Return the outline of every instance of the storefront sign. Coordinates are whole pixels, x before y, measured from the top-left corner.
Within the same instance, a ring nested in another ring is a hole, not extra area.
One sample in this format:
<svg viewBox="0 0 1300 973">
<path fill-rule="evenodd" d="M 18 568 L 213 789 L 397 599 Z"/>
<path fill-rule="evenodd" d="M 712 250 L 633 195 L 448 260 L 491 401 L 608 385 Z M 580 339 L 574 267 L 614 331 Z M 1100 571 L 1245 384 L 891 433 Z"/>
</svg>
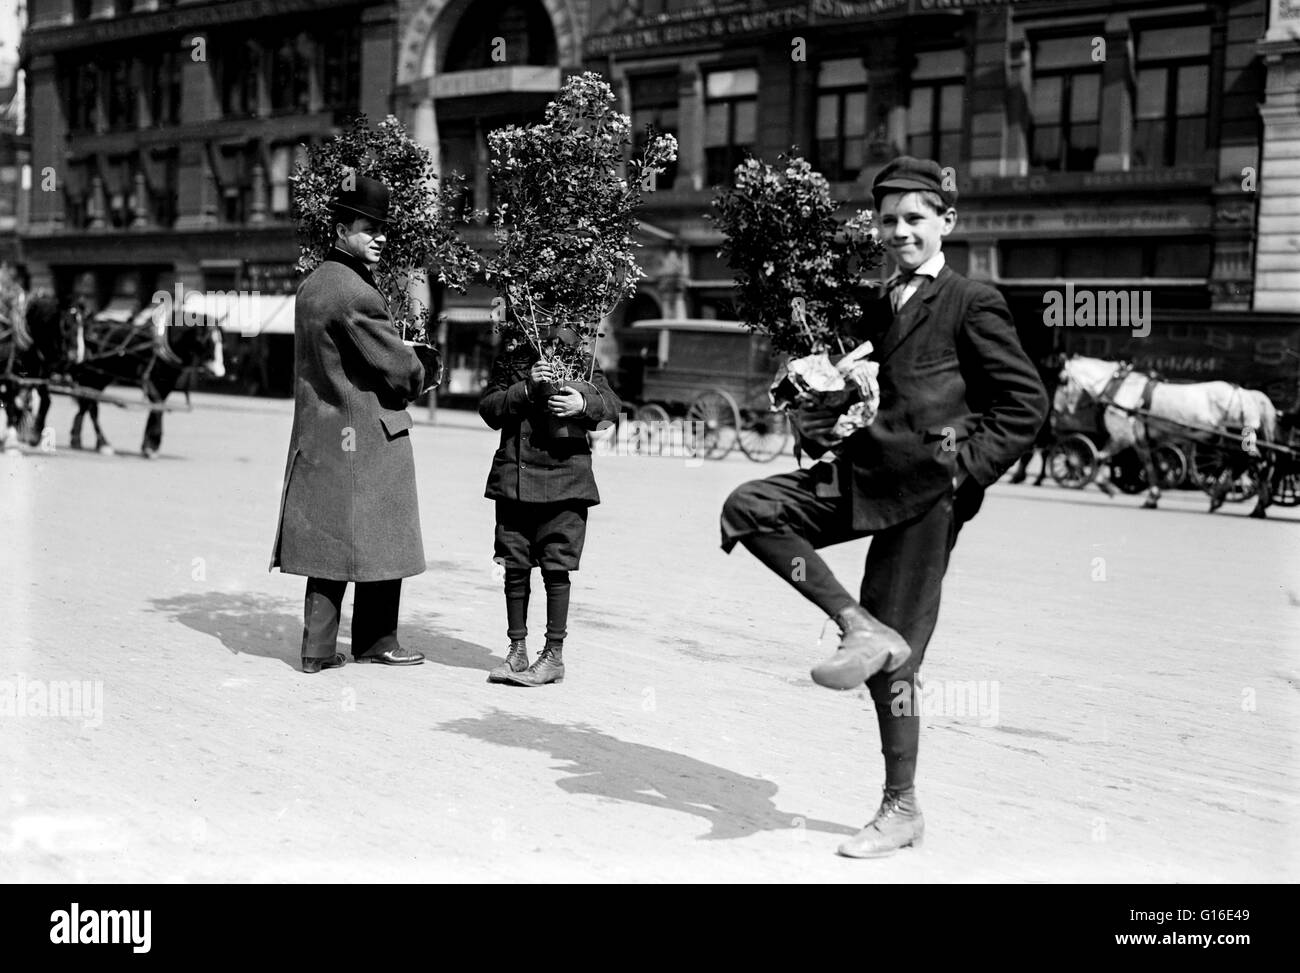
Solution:
<svg viewBox="0 0 1300 973">
<path fill-rule="evenodd" d="M 295 264 L 278 262 L 270 263 L 245 262 L 243 287 L 264 295 L 285 294 L 294 294 L 301 279 Z"/>
<path fill-rule="evenodd" d="M 818 24 L 876 20 L 887 17 L 1002 7 L 1014 4 L 1020 0 L 805 0 L 805 2 L 770 9 L 754 10 L 749 3 L 703 4 L 686 10 L 649 17 L 628 18 L 620 8 L 613 9 L 603 28 L 588 36 L 584 52 L 590 57 L 675 46 L 687 43 L 777 32 Z"/>
</svg>

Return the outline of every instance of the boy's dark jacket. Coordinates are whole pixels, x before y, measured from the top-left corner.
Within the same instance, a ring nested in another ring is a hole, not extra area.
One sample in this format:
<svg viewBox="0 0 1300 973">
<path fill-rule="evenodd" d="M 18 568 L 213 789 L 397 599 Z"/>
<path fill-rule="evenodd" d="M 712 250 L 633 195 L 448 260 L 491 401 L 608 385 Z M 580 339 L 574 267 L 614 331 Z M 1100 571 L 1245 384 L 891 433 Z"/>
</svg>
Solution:
<svg viewBox="0 0 1300 973">
<path fill-rule="evenodd" d="M 873 341 L 872 359 L 881 362 L 879 411 L 872 425 L 851 436 L 841 447 L 843 479 L 851 481 L 854 529 L 879 530 L 906 522 L 924 512 L 952 488 L 952 480 L 964 468 L 976 493 L 996 481 L 1033 443 L 1048 411 L 1047 397 L 1037 371 L 1020 346 L 1005 300 L 993 287 L 966 278 L 945 266 L 935 280 L 926 279 L 896 317 L 884 292 L 865 302 L 863 319 L 855 337 Z M 799 448 L 815 458 L 825 451 L 818 444 L 800 439 Z"/>
<path fill-rule="evenodd" d="M 544 399 L 531 400 L 526 379 L 539 355 L 531 347 L 524 345 L 498 356 L 481 399 L 479 413 L 491 428 L 501 430 L 500 446 L 495 453 L 485 492 L 487 498 L 535 503 L 572 502 L 593 505 L 600 503 L 587 436 L 556 438 L 549 434 L 550 422 Z M 618 398 L 609 387 L 599 365 L 594 366 L 591 383 L 578 385 L 584 400 L 584 412 L 574 420 L 591 431 L 601 423 L 616 421 L 621 406 Z"/>
</svg>

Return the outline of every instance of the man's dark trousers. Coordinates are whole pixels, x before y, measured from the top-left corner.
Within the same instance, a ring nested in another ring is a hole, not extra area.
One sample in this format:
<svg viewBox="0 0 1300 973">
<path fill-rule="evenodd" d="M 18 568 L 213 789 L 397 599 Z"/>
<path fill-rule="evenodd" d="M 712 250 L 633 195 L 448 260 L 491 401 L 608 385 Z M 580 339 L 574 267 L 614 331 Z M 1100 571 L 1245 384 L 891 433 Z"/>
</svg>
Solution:
<svg viewBox="0 0 1300 973">
<path fill-rule="evenodd" d="M 356 583 L 352 624 L 352 654 L 354 658 L 366 655 L 376 655 L 398 647 L 396 635 L 401 587 L 401 579 Z M 307 582 L 304 615 L 305 622 L 301 655 L 305 659 L 332 659 L 337 651 L 336 643 L 343 598 L 348 582 L 309 577 Z"/>
<path fill-rule="evenodd" d="M 748 537 L 788 533 L 805 538 L 815 550 L 872 535 L 859 597 L 861 607 L 902 635 L 913 652 L 906 664 L 892 673 L 879 672 L 867 682 L 881 723 L 887 781 L 909 784 L 915 765 L 920 720 L 915 708 L 915 677 L 937 621 L 943 579 L 959 529 L 978 510 L 983 491 L 966 496 L 955 512 L 953 493 L 942 495 L 928 510 L 906 522 L 874 532 L 853 529 L 852 498 L 818 496 L 818 485 L 825 479 L 813 468 L 744 483 L 728 498 L 722 513 L 723 547 L 727 551 Z M 810 576 L 792 566 L 782 572 L 784 579 L 812 601 L 819 600 L 802 579 Z"/>
</svg>

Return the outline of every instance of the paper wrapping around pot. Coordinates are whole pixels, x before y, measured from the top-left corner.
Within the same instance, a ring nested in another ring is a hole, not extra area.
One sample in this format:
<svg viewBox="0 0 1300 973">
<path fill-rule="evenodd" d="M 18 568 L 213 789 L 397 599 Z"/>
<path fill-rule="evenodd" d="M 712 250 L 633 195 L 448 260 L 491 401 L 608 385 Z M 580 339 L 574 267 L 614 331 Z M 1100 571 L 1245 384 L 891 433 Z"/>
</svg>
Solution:
<svg viewBox="0 0 1300 973">
<path fill-rule="evenodd" d="M 835 428 L 835 434 L 845 437 L 873 423 L 879 406 L 878 363 L 865 359 L 874 347 L 867 340 L 833 363 L 828 353 L 820 352 L 784 362 L 771 385 L 769 395 L 773 408 L 782 411 L 808 406 L 841 410 Z"/>
</svg>

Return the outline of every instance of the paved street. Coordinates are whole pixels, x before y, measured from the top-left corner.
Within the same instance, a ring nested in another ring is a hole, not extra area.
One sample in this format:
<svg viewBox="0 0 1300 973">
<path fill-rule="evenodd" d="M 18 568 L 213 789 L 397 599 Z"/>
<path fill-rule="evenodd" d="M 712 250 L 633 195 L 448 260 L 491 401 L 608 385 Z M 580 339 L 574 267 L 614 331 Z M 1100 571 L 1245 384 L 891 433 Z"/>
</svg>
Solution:
<svg viewBox="0 0 1300 973">
<path fill-rule="evenodd" d="M 194 412 L 167 415 L 162 453 L 151 462 L 136 455 L 145 414 L 103 407 L 104 426 L 123 456 L 65 450 L 71 407 L 59 398 L 52 415 L 57 450 L 0 459 L 0 583 L 3 589 L 0 742 L 0 871 L 8 881 L 582 880 L 607 881 L 1295 881 L 1300 879 L 1300 759 L 1300 519 L 1291 511 L 1258 523 L 1242 503 L 1209 517 L 1201 494 L 1168 496 L 1159 512 L 1138 510 L 1140 499 L 998 484 L 957 546 L 928 663 L 918 793 L 927 818 L 926 847 L 873 863 L 838 859 L 833 848 L 872 816 L 882 782 L 877 731 L 866 692 L 832 694 L 811 684 L 807 669 L 835 643 L 819 616 L 740 549 L 728 558 L 717 549 L 717 509 L 735 484 L 793 464 L 598 456 L 600 492 L 574 594 L 565 683 L 532 691 L 487 685 L 485 672 L 505 656 L 504 603 L 492 561 L 492 505 L 481 496 L 495 438 L 472 416 L 447 414 L 413 430 L 428 571 L 403 588 L 402 641 L 431 660 L 414 670 L 360 665 L 307 677 L 298 671 L 303 579 L 267 573 L 292 403 L 196 395 Z M 867 541 L 831 550 L 831 565 L 855 588 Z M 534 596 L 531 648 L 540 648 L 543 602 Z M 72 706 L 55 688 L 69 680 L 86 685 Z"/>
</svg>

